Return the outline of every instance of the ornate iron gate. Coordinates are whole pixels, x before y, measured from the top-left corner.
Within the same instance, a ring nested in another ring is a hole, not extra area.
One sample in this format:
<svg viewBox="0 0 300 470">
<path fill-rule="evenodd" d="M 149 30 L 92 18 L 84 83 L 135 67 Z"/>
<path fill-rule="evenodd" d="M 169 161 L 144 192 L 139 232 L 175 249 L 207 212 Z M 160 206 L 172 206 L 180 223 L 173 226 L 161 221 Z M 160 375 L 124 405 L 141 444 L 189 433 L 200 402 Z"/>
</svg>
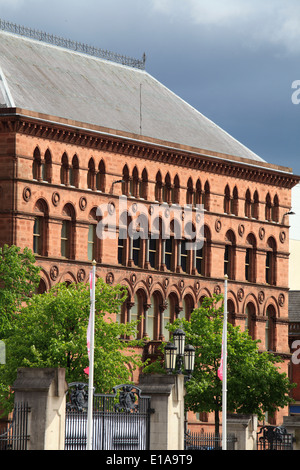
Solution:
<svg viewBox="0 0 300 470">
<path fill-rule="evenodd" d="M 293 436 L 287 432 L 285 428 L 278 426 L 279 427 L 273 426 L 263 426 L 257 434 L 257 450 L 293 450 Z"/>
<path fill-rule="evenodd" d="M 113 388 L 113 394 L 98 394 L 94 393 L 93 408 L 93 450 L 149 450 L 150 423 L 150 414 L 152 411 L 150 407 L 150 396 L 141 396 L 141 389 L 132 385 L 120 385 Z M 65 445 L 65 450 L 86 450 L 87 421 L 88 385 L 84 383 L 76 383 L 69 384 L 67 407 L 66 412 Z"/>
</svg>

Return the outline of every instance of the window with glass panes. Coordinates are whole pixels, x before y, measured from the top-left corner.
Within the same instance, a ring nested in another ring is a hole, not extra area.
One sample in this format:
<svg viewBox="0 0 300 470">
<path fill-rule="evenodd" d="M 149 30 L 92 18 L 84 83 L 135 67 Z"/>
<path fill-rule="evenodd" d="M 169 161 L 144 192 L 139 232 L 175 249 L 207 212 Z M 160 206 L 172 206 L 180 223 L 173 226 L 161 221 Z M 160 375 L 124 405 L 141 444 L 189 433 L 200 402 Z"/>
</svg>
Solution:
<svg viewBox="0 0 300 470">
<path fill-rule="evenodd" d="M 64 258 L 69 258 L 70 254 L 70 239 L 69 241 L 70 235 L 70 221 L 63 221 L 61 232 L 61 256 L 66 257 Z"/>
<path fill-rule="evenodd" d="M 165 240 L 165 264 L 168 270 L 172 270 L 173 268 L 172 262 L 173 246 L 174 237 L 172 236 Z"/>
<path fill-rule="evenodd" d="M 33 253 L 41 255 L 42 253 L 42 218 L 40 217 L 36 217 L 34 222 L 33 235 Z"/>
<path fill-rule="evenodd" d="M 96 225 L 92 224 L 89 225 L 88 236 L 88 260 L 93 261 L 91 260 L 95 259 L 95 251 L 96 233 Z"/>
</svg>

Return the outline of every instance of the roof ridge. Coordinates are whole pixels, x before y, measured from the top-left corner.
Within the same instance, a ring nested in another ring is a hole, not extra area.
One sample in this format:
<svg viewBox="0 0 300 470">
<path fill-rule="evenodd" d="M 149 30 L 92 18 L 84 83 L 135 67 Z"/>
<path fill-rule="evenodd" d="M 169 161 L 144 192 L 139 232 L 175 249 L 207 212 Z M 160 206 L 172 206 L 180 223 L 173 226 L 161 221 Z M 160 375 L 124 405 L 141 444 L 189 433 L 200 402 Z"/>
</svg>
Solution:
<svg viewBox="0 0 300 470">
<path fill-rule="evenodd" d="M 14 34 L 50 44 L 86 54 L 96 57 L 114 62 L 131 67 L 144 70 L 146 57 L 144 52 L 142 59 L 138 59 L 130 57 L 110 51 L 99 48 L 80 42 L 68 39 L 31 28 L 6 21 L 0 18 L 0 30 Z"/>
</svg>

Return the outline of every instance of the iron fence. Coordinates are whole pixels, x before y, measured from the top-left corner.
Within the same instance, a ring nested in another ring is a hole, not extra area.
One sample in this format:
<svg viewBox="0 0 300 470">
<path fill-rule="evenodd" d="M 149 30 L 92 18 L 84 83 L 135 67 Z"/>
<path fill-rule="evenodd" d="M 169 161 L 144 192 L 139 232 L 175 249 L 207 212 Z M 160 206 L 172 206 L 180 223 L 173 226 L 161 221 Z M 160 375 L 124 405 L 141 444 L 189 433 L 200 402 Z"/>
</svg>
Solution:
<svg viewBox="0 0 300 470">
<path fill-rule="evenodd" d="M 185 434 L 185 450 L 222 450 L 222 434 L 217 435 L 214 433 L 193 433 L 189 431 Z M 227 450 L 235 450 L 235 443 L 237 440 L 234 435 L 227 435 Z"/>
<path fill-rule="evenodd" d="M 114 388 L 114 394 L 94 394 L 93 407 L 93 433 L 92 446 L 93 450 L 149 450 L 150 418 L 150 397 L 142 396 L 138 388 L 130 385 L 122 385 Z M 70 400 L 67 404 L 66 414 L 65 445 L 66 450 L 86 450 L 87 422 L 87 385 L 82 383 L 72 383 L 69 387 L 75 387 Z"/>
<path fill-rule="evenodd" d="M 16 403 L 14 407 L 12 418 L 11 422 L 7 423 L 7 428 L 5 432 L 0 435 L 0 450 L 27 450 L 27 444 L 29 439 L 28 430 L 28 416 L 30 409 L 26 403 Z"/>
<path fill-rule="evenodd" d="M 20 25 L 0 19 L 0 30 L 16 34 L 50 44 L 69 49 L 73 51 L 81 52 L 86 54 L 132 67 L 144 70 L 145 68 L 145 54 L 142 59 L 137 59 L 92 46 L 76 41 L 68 39 Z"/>
<path fill-rule="evenodd" d="M 257 434 L 257 450 L 293 450 L 293 436 L 287 432 L 285 428 L 280 426 L 262 426 L 260 430 Z"/>
</svg>

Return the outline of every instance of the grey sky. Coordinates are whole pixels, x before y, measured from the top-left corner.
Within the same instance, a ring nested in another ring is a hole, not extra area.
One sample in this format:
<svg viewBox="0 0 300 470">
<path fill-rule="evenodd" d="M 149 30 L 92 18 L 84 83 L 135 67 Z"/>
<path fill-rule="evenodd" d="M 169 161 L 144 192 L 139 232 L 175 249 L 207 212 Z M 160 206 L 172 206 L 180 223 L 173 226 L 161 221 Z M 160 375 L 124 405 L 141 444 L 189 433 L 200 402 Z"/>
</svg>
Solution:
<svg viewBox="0 0 300 470">
<path fill-rule="evenodd" d="M 149 73 L 268 162 L 291 167 L 296 174 L 300 174 L 300 106 L 292 103 L 292 83 L 300 78 L 300 0 L 127 0 L 51 0 L 0 0 L 0 18 L 138 58 L 145 52 L 147 57 L 146 68 Z"/>
</svg>

